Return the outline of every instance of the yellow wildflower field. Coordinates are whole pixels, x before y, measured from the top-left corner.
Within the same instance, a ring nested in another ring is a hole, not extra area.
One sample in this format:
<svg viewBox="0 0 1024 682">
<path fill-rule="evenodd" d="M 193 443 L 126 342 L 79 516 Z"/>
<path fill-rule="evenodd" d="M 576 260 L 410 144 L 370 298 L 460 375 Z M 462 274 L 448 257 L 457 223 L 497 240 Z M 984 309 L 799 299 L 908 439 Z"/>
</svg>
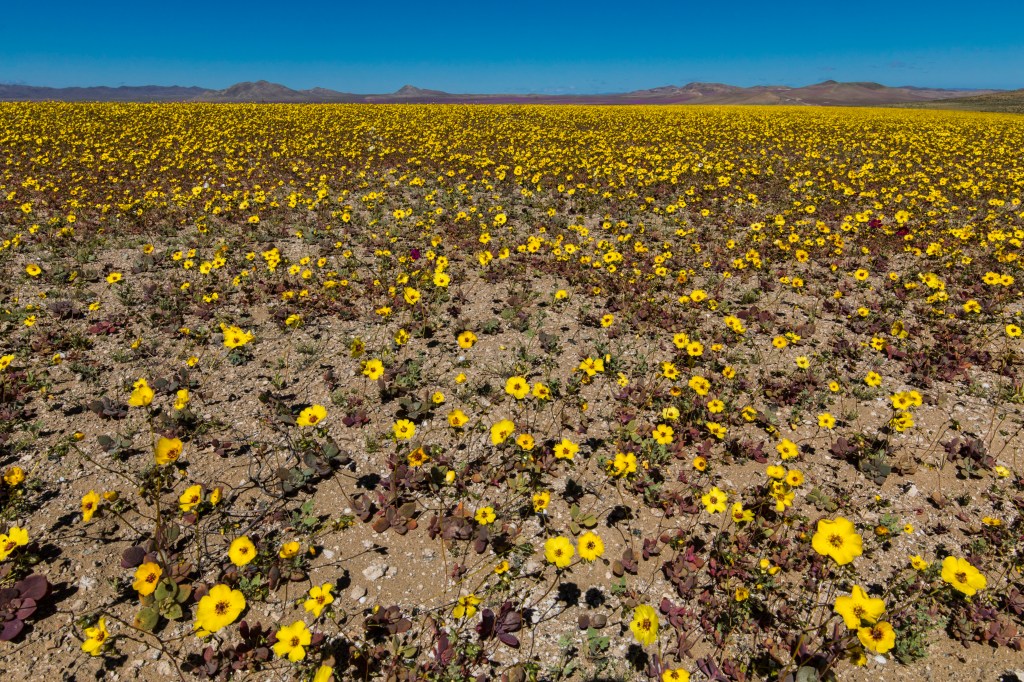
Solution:
<svg viewBox="0 0 1024 682">
<path fill-rule="evenodd" d="M 1024 118 L 1014 115 L 853 108 L 0 103 L 0 649 L 10 669 L 41 676 L 75 667 L 84 674 L 149 679 L 650 679 L 655 680 L 872 679 L 884 665 L 913 680 L 952 645 L 969 647 L 954 675 L 998 674 L 1024 649 L 1024 267 Z"/>
</svg>

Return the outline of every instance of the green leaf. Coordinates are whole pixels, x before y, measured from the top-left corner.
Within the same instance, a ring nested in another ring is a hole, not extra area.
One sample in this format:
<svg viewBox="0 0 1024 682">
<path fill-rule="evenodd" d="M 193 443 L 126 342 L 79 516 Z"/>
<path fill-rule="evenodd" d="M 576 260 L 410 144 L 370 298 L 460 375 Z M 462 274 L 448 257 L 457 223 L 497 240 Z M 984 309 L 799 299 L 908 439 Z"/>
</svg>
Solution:
<svg viewBox="0 0 1024 682">
<path fill-rule="evenodd" d="M 159 615 L 155 608 L 147 607 L 143 607 L 136 615 L 133 623 L 134 627 L 151 632 L 155 627 L 159 619 Z"/>
<path fill-rule="evenodd" d="M 153 594 L 154 598 L 157 602 L 162 602 L 169 598 L 174 598 L 177 593 L 177 587 L 172 581 L 165 579 L 159 582 Z"/>
<path fill-rule="evenodd" d="M 189 585 L 179 585 L 177 594 L 174 599 L 180 604 L 184 603 L 188 600 L 191 595 L 192 591 L 192 587 Z"/>
</svg>

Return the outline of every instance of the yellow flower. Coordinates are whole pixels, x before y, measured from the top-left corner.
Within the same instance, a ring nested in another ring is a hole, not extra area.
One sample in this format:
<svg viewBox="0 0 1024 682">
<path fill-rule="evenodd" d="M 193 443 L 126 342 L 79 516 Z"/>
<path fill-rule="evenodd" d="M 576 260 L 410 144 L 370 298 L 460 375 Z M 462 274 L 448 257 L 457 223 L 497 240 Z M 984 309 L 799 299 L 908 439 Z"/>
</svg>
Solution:
<svg viewBox="0 0 1024 682">
<path fill-rule="evenodd" d="M 698 375 L 692 377 L 688 382 L 688 386 L 700 396 L 702 397 L 706 395 L 710 389 L 710 382 L 704 377 Z"/>
<path fill-rule="evenodd" d="M 309 427 L 314 426 L 322 421 L 327 416 L 327 412 L 324 406 L 320 405 L 314 404 L 301 411 L 296 421 L 297 425 L 303 427 Z"/>
<path fill-rule="evenodd" d="M 652 436 L 655 441 L 660 444 L 665 445 L 671 444 L 673 440 L 674 430 L 672 427 L 665 424 L 660 424 L 652 431 Z"/>
<path fill-rule="evenodd" d="M 488 505 L 477 510 L 474 517 L 477 522 L 481 525 L 487 525 L 493 523 L 496 519 L 496 515 L 494 509 Z"/>
<path fill-rule="evenodd" d="M 100 497 L 94 490 L 90 490 L 87 494 L 82 497 L 81 506 L 83 517 L 83 522 L 88 522 L 92 520 L 93 516 L 99 507 L 100 501 Z"/>
<path fill-rule="evenodd" d="M 736 602 L 740 602 L 744 601 L 748 599 L 750 595 L 749 589 L 742 587 L 736 587 L 734 594 L 734 598 Z"/>
<path fill-rule="evenodd" d="M 632 620 L 630 624 L 630 628 L 637 641 L 643 646 L 647 646 L 653 644 L 657 638 L 659 623 L 657 612 L 651 606 L 645 605 L 640 605 L 635 608 Z"/>
<path fill-rule="evenodd" d="M 158 465 L 165 465 L 177 461 L 183 450 L 183 444 L 181 440 L 177 438 L 172 438 L 160 437 L 157 442 L 155 448 L 155 460 Z"/>
<path fill-rule="evenodd" d="M 1012 338 L 1017 338 L 1022 335 L 1022 331 L 1020 327 L 1014 324 L 1008 324 L 1005 328 L 1006 335 Z"/>
<path fill-rule="evenodd" d="M 818 416 L 818 423 L 819 427 L 830 430 L 835 427 L 836 420 L 831 414 L 827 413 L 823 413 Z"/>
<path fill-rule="evenodd" d="M 864 383 L 871 387 L 877 387 L 881 384 L 882 380 L 880 375 L 873 371 L 869 371 L 864 379 Z"/>
<path fill-rule="evenodd" d="M 604 549 L 603 542 L 599 536 L 589 531 L 580 536 L 578 543 L 579 554 L 582 559 L 586 561 L 591 562 L 603 555 Z"/>
<path fill-rule="evenodd" d="M 41 269 L 36 263 L 31 263 L 26 266 L 25 271 L 29 276 L 33 277 L 37 277 L 41 273 Z"/>
<path fill-rule="evenodd" d="M 27 545 L 29 540 L 28 534 L 26 530 L 18 526 L 14 526 L 9 529 L 7 534 L 0 534 L 0 561 L 6 560 L 17 547 Z"/>
<path fill-rule="evenodd" d="M 858 638 L 863 646 L 867 649 L 879 654 L 884 654 L 891 650 L 895 644 L 895 634 L 894 630 L 890 624 L 886 622 L 880 622 L 868 627 L 863 627 L 858 629 Z"/>
<path fill-rule="evenodd" d="M 311 682 L 331 682 L 333 679 L 334 668 L 326 665 L 321 665 L 317 670 Z"/>
<path fill-rule="evenodd" d="M 409 453 L 407 457 L 408 465 L 412 468 L 416 468 L 421 466 L 431 459 L 430 457 L 422 447 L 419 447 Z"/>
<path fill-rule="evenodd" d="M 799 452 L 797 445 L 789 439 L 783 439 L 776 447 L 777 452 L 779 453 L 783 460 L 786 460 L 794 458 L 798 456 Z"/>
<path fill-rule="evenodd" d="M 407 304 L 411 305 L 415 305 L 420 299 L 420 293 L 414 288 L 409 287 L 405 288 L 403 296 Z"/>
<path fill-rule="evenodd" d="M 83 651 L 93 656 L 97 656 L 101 654 L 103 648 L 109 636 L 109 632 L 106 628 L 104 617 L 100 617 L 95 626 L 84 629 L 86 638 L 81 647 Z"/>
<path fill-rule="evenodd" d="M 118 272 L 112 272 L 107 275 L 106 280 L 109 284 L 114 284 L 122 280 L 122 274 Z"/>
<path fill-rule="evenodd" d="M 532 497 L 532 502 L 535 513 L 539 513 L 545 510 L 548 506 L 550 502 L 550 492 L 546 491 L 542 491 L 535 493 Z"/>
<path fill-rule="evenodd" d="M 668 669 L 662 672 L 661 682 L 689 682 L 690 678 L 689 672 L 683 668 L 677 668 L 673 669 Z"/>
<path fill-rule="evenodd" d="M 716 487 L 712 488 L 709 492 L 702 496 L 702 502 L 709 513 L 718 513 L 725 510 L 728 496 L 725 492 Z"/>
<path fill-rule="evenodd" d="M 490 433 L 491 441 L 493 445 L 498 445 L 505 442 L 509 436 L 511 436 L 515 429 L 515 425 L 512 421 L 505 419 L 494 424 L 491 428 Z"/>
<path fill-rule="evenodd" d="M 241 536 L 232 542 L 229 549 L 229 558 L 234 565 L 240 567 L 244 566 L 251 562 L 255 557 L 257 552 L 255 547 L 251 540 L 246 536 Z"/>
<path fill-rule="evenodd" d="M 245 608 L 246 602 L 243 593 L 226 585 L 219 584 L 212 587 L 209 592 L 200 599 L 196 611 L 196 620 L 194 628 L 198 636 L 203 637 L 218 631 L 234 622 Z"/>
<path fill-rule="evenodd" d="M 383 363 L 378 359 L 371 359 L 364 362 L 362 373 L 371 380 L 374 381 L 378 380 L 384 373 Z"/>
<path fill-rule="evenodd" d="M 232 349 L 246 345 L 254 338 L 252 334 L 246 332 L 236 326 L 228 326 L 221 323 L 221 328 L 223 336 L 223 343 L 225 347 Z"/>
<path fill-rule="evenodd" d="M 157 564 L 153 562 L 145 562 L 136 569 L 135 575 L 135 579 L 132 586 L 138 592 L 140 596 L 148 596 L 154 592 L 162 575 L 162 568 Z"/>
<path fill-rule="evenodd" d="M 301 546 L 298 541 L 291 541 L 283 544 L 278 556 L 283 559 L 288 559 L 294 557 L 299 553 Z"/>
<path fill-rule="evenodd" d="M 561 442 L 554 446 L 554 453 L 556 458 L 563 459 L 573 460 L 575 455 L 579 451 L 579 446 L 570 440 L 565 438 L 563 438 Z"/>
<path fill-rule="evenodd" d="M 567 299 L 570 294 L 565 290 L 560 289 L 555 292 L 554 298 L 559 301 Z"/>
<path fill-rule="evenodd" d="M 603 316 L 600 321 L 602 327 L 610 327 L 614 322 L 614 316 L 610 313 Z"/>
<path fill-rule="evenodd" d="M 196 484 L 186 489 L 179 498 L 179 508 L 184 512 L 189 512 L 201 503 L 202 499 L 202 485 Z"/>
<path fill-rule="evenodd" d="M 620 478 L 625 477 L 632 473 L 635 473 L 637 469 L 637 460 L 635 454 L 631 453 L 620 453 L 615 454 L 614 459 L 606 462 L 606 469 L 609 475 L 615 478 Z"/>
<path fill-rule="evenodd" d="M 792 488 L 799 487 L 804 481 L 803 474 L 798 470 L 789 470 L 785 479 L 787 484 Z"/>
<path fill-rule="evenodd" d="M 549 388 L 544 383 L 538 382 L 533 386 L 532 395 L 539 400 L 546 400 L 551 398 L 551 393 Z"/>
<path fill-rule="evenodd" d="M 507 380 L 505 388 L 506 393 L 510 394 L 518 400 L 522 400 L 529 394 L 530 386 L 524 377 L 514 376 Z"/>
<path fill-rule="evenodd" d="M 175 410 L 183 410 L 188 405 L 190 398 L 189 392 L 187 388 L 182 388 L 177 391 L 175 401 L 173 406 Z"/>
<path fill-rule="evenodd" d="M 313 614 L 314 618 L 319 618 L 324 608 L 334 602 L 334 598 L 331 593 L 334 587 L 332 583 L 325 583 L 320 586 L 314 586 L 309 590 L 308 597 L 304 603 L 304 609 L 308 612 Z"/>
<path fill-rule="evenodd" d="M 734 522 L 738 524 L 741 523 L 751 522 L 754 517 L 753 511 L 744 509 L 741 502 L 736 502 L 732 505 L 731 512 L 731 516 Z"/>
<path fill-rule="evenodd" d="M 133 385 L 133 390 L 128 400 L 129 405 L 135 407 L 144 407 L 151 404 L 155 394 L 144 378 L 139 378 Z"/>
<path fill-rule="evenodd" d="M 468 418 L 461 409 L 456 409 L 449 413 L 447 418 L 449 425 L 454 428 L 460 428 L 468 422 Z"/>
<path fill-rule="evenodd" d="M 393 430 L 396 440 L 408 440 L 414 437 L 416 429 L 414 422 L 404 419 L 397 420 L 393 426 Z"/>
<path fill-rule="evenodd" d="M 276 656 L 283 658 L 287 657 L 289 661 L 296 662 L 304 659 L 306 654 L 304 647 L 311 643 L 312 635 L 303 621 L 295 621 L 292 625 L 281 627 L 276 633 L 277 642 L 272 647 Z"/>
<path fill-rule="evenodd" d="M 557 536 L 546 541 L 544 547 L 546 561 L 553 564 L 559 569 L 567 567 L 575 553 L 575 550 L 570 540 L 562 536 Z"/>
<path fill-rule="evenodd" d="M 930 566 L 930 563 L 925 560 L 919 555 L 912 555 L 909 559 L 911 565 L 915 570 L 922 571 L 926 569 Z"/>
<path fill-rule="evenodd" d="M 531 451 L 535 445 L 535 441 L 532 435 L 528 434 L 521 434 L 515 439 L 518 446 L 525 451 Z"/>
<path fill-rule="evenodd" d="M 810 360 L 805 356 L 798 356 L 795 360 L 797 366 L 801 369 L 808 369 L 810 365 Z"/>
<path fill-rule="evenodd" d="M 17 466 L 12 466 L 4 474 L 4 480 L 9 486 L 14 487 L 23 482 L 25 477 L 22 468 Z"/>
<path fill-rule="evenodd" d="M 977 591 L 987 587 L 987 579 L 972 564 L 965 559 L 948 556 L 943 560 L 941 578 L 947 583 L 951 585 L 966 596 L 973 596 Z"/>
<path fill-rule="evenodd" d="M 11 363 L 16 356 L 12 354 L 7 354 L 9 355 L 0 356 L 0 371 L 4 371 Z"/>
<path fill-rule="evenodd" d="M 840 565 L 848 564 L 857 556 L 862 555 L 862 537 L 856 533 L 854 525 L 848 520 L 842 517 L 838 517 L 834 520 L 822 519 L 818 521 L 817 530 L 812 539 L 812 545 L 815 551 L 822 555 L 831 557 Z"/>
<path fill-rule="evenodd" d="M 459 598 L 456 606 L 453 610 L 452 615 L 455 619 L 471 618 L 477 611 L 477 606 L 483 601 L 472 593 Z"/>
<path fill-rule="evenodd" d="M 847 627 L 851 629 L 861 628 L 862 620 L 870 624 L 875 623 L 885 610 L 885 602 L 881 599 L 869 597 L 862 587 L 854 585 L 850 596 L 838 596 L 834 605 L 834 612 L 842 616 Z"/>
</svg>

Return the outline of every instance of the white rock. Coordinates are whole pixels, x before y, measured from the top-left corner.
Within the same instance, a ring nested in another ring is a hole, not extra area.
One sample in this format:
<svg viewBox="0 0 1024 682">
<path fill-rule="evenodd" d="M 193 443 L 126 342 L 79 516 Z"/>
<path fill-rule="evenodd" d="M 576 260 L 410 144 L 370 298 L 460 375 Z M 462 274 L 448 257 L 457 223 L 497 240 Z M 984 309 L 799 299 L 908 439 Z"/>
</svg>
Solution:
<svg viewBox="0 0 1024 682">
<path fill-rule="evenodd" d="M 388 566 L 375 564 L 368 567 L 362 571 L 362 575 L 370 582 L 374 582 L 382 578 L 387 573 Z"/>
</svg>

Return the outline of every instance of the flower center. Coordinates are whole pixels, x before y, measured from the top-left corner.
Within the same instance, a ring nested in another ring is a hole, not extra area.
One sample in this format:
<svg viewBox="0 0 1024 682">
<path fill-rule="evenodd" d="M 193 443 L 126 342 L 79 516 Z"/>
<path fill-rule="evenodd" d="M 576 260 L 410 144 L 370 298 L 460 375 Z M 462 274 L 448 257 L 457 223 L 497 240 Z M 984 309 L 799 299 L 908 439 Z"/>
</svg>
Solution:
<svg viewBox="0 0 1024 682">
<path fill-rule="evenodd" d="M 299 647 L 300 645 L 300 641 L 298 636 L 293 636 L 290 641 L 290 645 L 293 647 Z"/>
<path fill-rule="evenodd" d="M 216 603 L 215 607 L 215 611 L 218 615 L 222 616 L 226 614 L 230 606 L 229 602 L 221 601 Z"/>
<path fill-rule="evenodd" d="M 955 575 L 956 580 L 961 583 L 966 583 L 967 581 L 967 574 L 964 572 L 960 572 Z"/>
<path fill-rule="evenodd" d="M 842 547 L 843 543 L 843 537 L 834 534 L 829 537 L 829 542 L 833 547 L 838 548 Z"/>
</svg>

